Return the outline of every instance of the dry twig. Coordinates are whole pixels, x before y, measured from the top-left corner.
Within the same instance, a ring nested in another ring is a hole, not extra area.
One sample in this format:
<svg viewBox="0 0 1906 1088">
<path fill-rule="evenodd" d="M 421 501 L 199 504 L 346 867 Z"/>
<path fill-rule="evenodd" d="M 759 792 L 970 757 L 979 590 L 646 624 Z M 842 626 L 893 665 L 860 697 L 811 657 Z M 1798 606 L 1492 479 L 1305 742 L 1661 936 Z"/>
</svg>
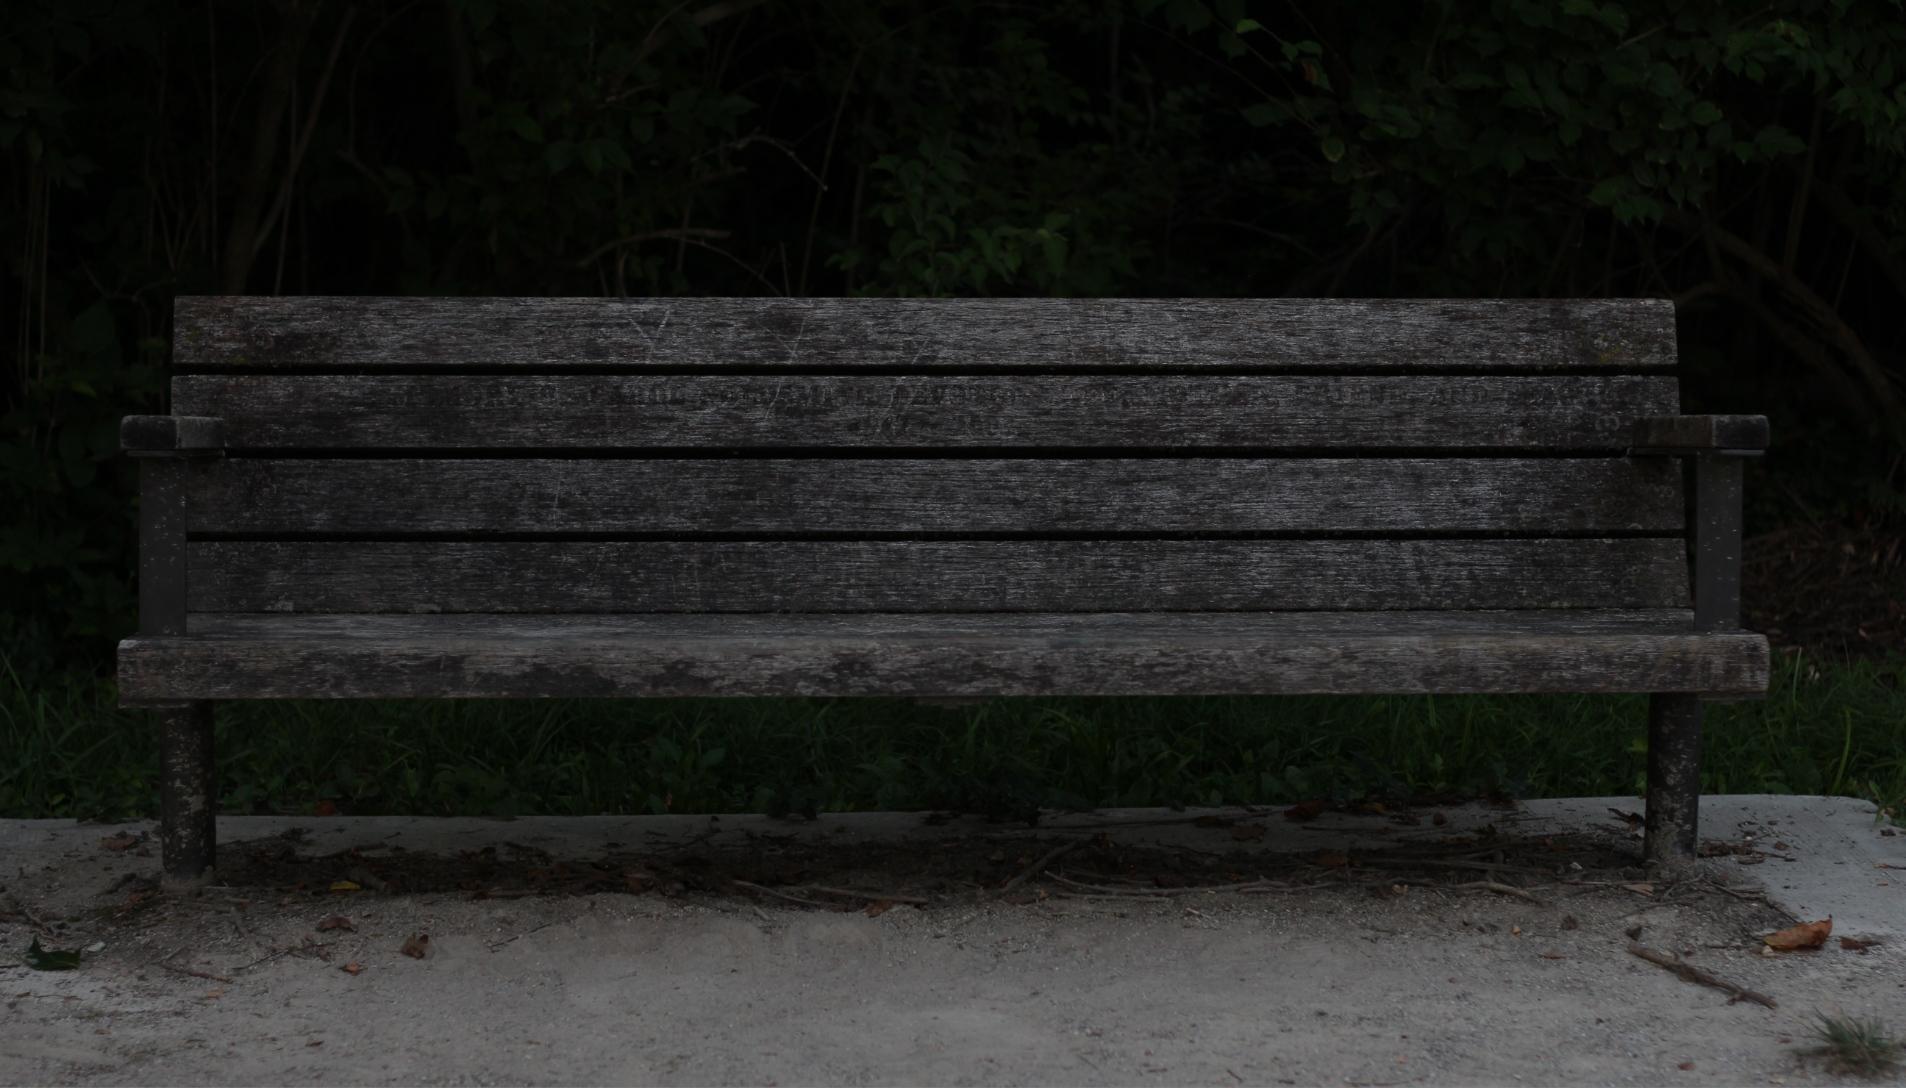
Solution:
<svg viewBox="0 0 1906 1088">
<path fill-rule="evenodd" d="M 739 879 L 734 879 L 730 882 L 737 887 L 819 909 L 827 909 L 827 905 L 813 900 Z"/>
<path fill-rule="evenodd" d="M 1389 883 L 1432 888 L 1442 890 L 1480 890 L 1520 898 L 1538 906 L 1547 907 L 1549 903 L 1525 889 L 1494 881 L 1474 881 L 1451 884 L 1419 879 L 1398 879 Z"/>
<path fill-rule="evenodd" d="M 161 961 L 156 965 L 161 968 L 182 975 L 228 984 L 232 984 L 234 980 L 228 977 L 210 972 L 175 965 L 168 962 Z"/>
<path fill-rule="evenodd" d="M 806 892 L 875 902 L 884 900 L 897 904 L 916 905 L 923 906 L 931 902 L 926 898 L 895 893 L 872 891 L 862 891 L 814 885 L 803 885 L 798 890 Z"/>
<path fill-rule="evenodd" d="M 1730 994 L 1730 1003 L 1742 1000 L 1752 1001 L 1772 1009 L 1778 1006 L 1773 998 L 1720 978 L 1698 967 L 1684 962 L 1675 956 L 1637 944 L 1631 944 L 1628 949 L 1631 954 L 1669 970 L 1685 980 L 1718 989 Z"/>
<path fill-rule="evenodd" d="M 1004 895 L 1015 890 L 1030 879 L 1038 875 L 1058 859 L 1088 843 L 1091 838 L 1081 837 L 1069 841 L 1049 851 L 996 891 L 996 895 Z"/>
</svg>

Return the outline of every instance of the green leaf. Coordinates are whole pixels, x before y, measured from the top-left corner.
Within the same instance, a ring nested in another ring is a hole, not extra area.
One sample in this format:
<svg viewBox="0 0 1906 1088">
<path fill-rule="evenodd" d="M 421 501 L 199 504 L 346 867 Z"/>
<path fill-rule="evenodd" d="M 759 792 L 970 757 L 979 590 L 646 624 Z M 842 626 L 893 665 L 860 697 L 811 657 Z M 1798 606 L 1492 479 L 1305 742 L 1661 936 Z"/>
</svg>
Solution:
<svg viewBox="0 0 1906 1088">
<path fill-rule="evenodd" d="M 1706 100 L 1699 100 L 1689 110 L 1689 119 L 1696 124 L 1703 125 L 1711 125 L 1721 120 L 1723 116 L 1721 109 L 1713 102 Z"/>
<path fill-rule="evenodd" d="M 1286 110 L 1281 104 L 1272 102 L 1263 102 L 1246 107 L 1242 112 L 1246 121 L 1253 126 L 1262 127 L 1276 123 L 1285 116 Z"/>
<path fill-rule="evenodd" d="M 1234 33 L 1241 35 L 1254 31 L 1263 30 L 1262 24 L 1254 19 L 1246 18 L 1238 21 L 1234 28 Z"/>
<path fill-rule="evenodd" d="M 73 970 L 80 966 L 81 954 L 75 950 L 68 951 L 43 949 L 35 936 L 25 954 L 24 961 L 29 968 L 42 971 Z"/>
<path fill-rule="evenodd" d="M 1630 179 L 1620 176 L 1603 179 L 1589 191 L 1588 198 L 1590 202 L 1599 206 L 1611 206 L 1631 189 Z"/>
<path fill-rule="evenodd" d="M 1340 161 L 1345 153 L 1345 146 L 1341 138 L 1331 135 L 1323 138 L 1320 147 L 1322 153 L 1327 162 L 1334 163 Z"/>
</svg>

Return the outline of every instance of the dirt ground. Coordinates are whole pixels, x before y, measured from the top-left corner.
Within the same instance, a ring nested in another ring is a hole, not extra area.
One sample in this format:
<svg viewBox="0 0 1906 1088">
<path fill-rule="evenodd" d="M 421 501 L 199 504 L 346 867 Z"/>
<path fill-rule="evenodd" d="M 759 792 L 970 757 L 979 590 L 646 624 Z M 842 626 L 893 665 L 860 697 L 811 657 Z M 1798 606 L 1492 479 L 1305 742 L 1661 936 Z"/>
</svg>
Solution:
<svg viewBox="0 0 1906 1088">
<path fill-rule="evenodd" d="M 1817 798 L 1706 798 L 1707 856 L 1694 876 L 1664 881 L 1635 866 L 1637 802 L 1622 798 L 1390 812 L 1124 811 L 1054 817 L 1035 827 L 892 813 L 791 822 L 752 816 L 498 820 L 225 819 L 218 882 L 194 896 L 162 893 L 149 825 L 0 824 L 0 1084 L 572 1084 L 1814 1084 L 1845 1080 L 1805 1054 L 1817 1012 L 1875 1017 L 1906 1033 L 1906 843 L 1860 802 Z M 1763 934 L 1834 913 L 1834 934 L 1820 950 L 1767 954 Z M 1776 1007 L 1692 982 L 1633 953 L 1637 947 L 1694 965 Z M 31 944 L 82 953 L 77 970 L 36 970 L 26 964 Z"/>
</svg>

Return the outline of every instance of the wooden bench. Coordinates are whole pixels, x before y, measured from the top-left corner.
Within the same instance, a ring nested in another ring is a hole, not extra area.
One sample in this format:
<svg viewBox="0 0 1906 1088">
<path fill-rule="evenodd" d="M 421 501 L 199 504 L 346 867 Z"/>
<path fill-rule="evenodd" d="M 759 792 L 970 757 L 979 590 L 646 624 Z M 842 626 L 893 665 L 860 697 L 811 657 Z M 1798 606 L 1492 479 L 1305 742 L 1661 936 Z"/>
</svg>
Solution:
<svg viewBox="0 0 1906 1088">
<path fill-rule="evenodd" d="M 212 704 L 232 699 L 721 696 L 912 696 L 1518 692 L 1650 692 L 1646 857 L 1672 863 L 1695 851 L 1701 698 L 1760 696 L 1769 682 L 1768 643 L 1737 625 L 1742 458 L 1767 445 L 1764 417 L 1679 415 L 1673 309 L 1667 301 L 186 298 L 177 300 L 171 415 L 127 418 L 123 445 L 141 460 L 140 631 L 118 651 L 122 702 L 157 709 L 162 743 L 163 868 L 193 879 L 213 863 Z"/>
</svg>

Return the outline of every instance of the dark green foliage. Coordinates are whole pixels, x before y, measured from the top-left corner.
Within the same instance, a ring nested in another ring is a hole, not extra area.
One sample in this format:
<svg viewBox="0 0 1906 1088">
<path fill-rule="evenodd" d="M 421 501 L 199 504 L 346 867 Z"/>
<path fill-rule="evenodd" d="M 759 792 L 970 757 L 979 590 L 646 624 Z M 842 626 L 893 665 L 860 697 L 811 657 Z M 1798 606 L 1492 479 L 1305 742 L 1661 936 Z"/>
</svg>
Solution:
<svg viewBox="0 0 1906 1088">
<path fill-rule="evenodd" d="M 1822 1060 L 1830 1072 L 1872 1078 L 1890 1072 L 1898 1066 L 1901 1055 L 1906 1052 L 1906 1043 L 1890 1034 L 1882 1021 L 1817 1013 L 1814 1034 L 1820 1043 L 1803 1053 Z"/>
<path fill-rule="evenodd" d="M 1672 295 L 1682 301 L 1693 410 L 1771 412 L 1777 445 L 1768 467 L 1819 476 L 1790 489 L 1809 503 L 1901 516 L 1906 376 L 1906 20 L 1898 0 L 1785 0 L 1769 5 L 1528 0 L 1276 4 L 1238 0 L 1068 0 L 1036 5 L 625 0 L 447 0 L 355 5 L 329 0 L 18 0 L 0 42 L 0 249 L 6 256 L 0 311 L 0 600 L 0 643 L 15 661 L 99 667 L 132 623 L 132 471 L 113 451 L 112 426 L 122 413 L 162 410 L 171 297 L 178 293 L 1157 295 Z"/>
<path fill-rule="evenodd" d="M 1427 796 L 1590 796 L 1638 792 L 1643 782 L 1646 700 L 1643 696 L 1004 699 L 956 710 L 890 699 L 224 703 L 218 708 L 219 797 L 224 812 L 308 812 L 324 801 L 353 814 L 555 814 L 948 809 L 1022 820 L 1038 807 L 1287 804 L 1309 799 L 1406 801 Z M 1709 706 L 1703 783 L 1707 791 L 1853 795 L 1906 811 L 1906 751 L 1898 741 L 1906 710 L 1906 662 L 1826 667 L 1795 656 L 1781 659 L 1767 700 Z M 156 812 L 157 761 L 147 714 L 115 709 L 110 684 L 69 676 L 34 681 L 0 674 L 0 817 L 127 818 Z"/>
<path fill-rule="evenodd" d="M 80 966 L 81 955 L 78 951 L 56 950 L 42 948 L 36 936 L 24 954 L 23 961 L 31 970 L 52 971 L 75 970 Z"/>
</svg>

